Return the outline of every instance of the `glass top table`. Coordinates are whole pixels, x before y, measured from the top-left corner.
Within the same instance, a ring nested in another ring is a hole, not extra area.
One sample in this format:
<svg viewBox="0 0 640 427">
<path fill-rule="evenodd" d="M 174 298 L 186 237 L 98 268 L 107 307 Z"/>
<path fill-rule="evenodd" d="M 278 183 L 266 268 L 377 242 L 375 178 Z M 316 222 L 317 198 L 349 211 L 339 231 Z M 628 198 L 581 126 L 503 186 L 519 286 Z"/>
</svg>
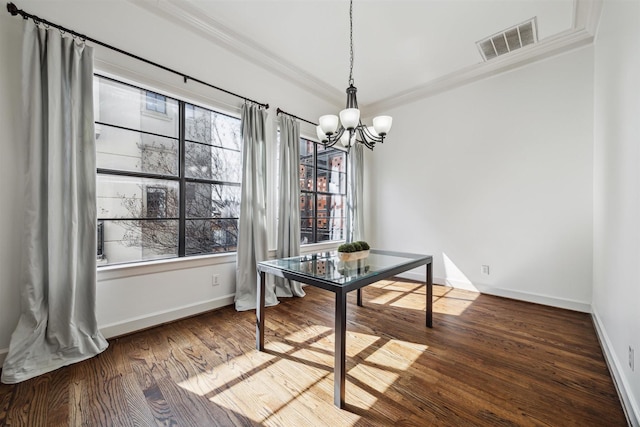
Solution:
<svg viewBox="0 0 640 427">
<path fill-rule="evenodd" d="M 265 295 L 266 273 L 321 288 L 335 293 L 335 335 L 334 402 L 337 407 L 344 408 L 345 398 L 346 304 L 348 292 L 357 290 L 357 305 L 362 306 L 362 287 L 426 264 L 426 327 L 432 327 L 432 256 L 372 249 L 366 257 L 357 260 L 343 261 L 337 252 L 323 252 L 307 255 L 259 262 L 256 267 L 260 275 L 260 282 L 258 286 L 257 300 L 256 346 L 259 351 L 264 351 L 265 307 Z"/>
</svg>

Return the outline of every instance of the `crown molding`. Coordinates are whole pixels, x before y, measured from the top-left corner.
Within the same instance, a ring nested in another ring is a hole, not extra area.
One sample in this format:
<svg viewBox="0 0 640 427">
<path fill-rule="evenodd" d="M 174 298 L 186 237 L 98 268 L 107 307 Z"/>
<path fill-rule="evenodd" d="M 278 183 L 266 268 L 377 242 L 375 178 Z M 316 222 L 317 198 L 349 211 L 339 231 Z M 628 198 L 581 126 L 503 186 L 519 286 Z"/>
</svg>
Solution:
<svg viewBox="0 0 640 427">
<path fill-rule="evenodd" d="M 499 57 L 487 62 L 478 63 L 429 82 L 401 92 L 377 102 L 372 103 L 363 108 L 362 115 L 366 117 L 371 117 L 384 111 L 450 90 L 497 75 L 501 73 L 569 51 L 592 43 L 594 36 L 584 29 L 579 30 L 568 30 L 544 41 L 534 45 L 530 45 L 502 57 Z"/>
<path fill-rule="evenodd" d="M 584 29 L 595 37 L 600 18 L 602 8 L 603 0 L 574 0 L 574 15 L 572 29 Z"/>
<path fill-rule="evenodd" d="M 601 12 L 603 0 L 574 0 L 574 10 L 572 28 L 535 44 L 487 62 L 481 62 L 393 95 L 376 102 L 360 106 L 363 117 L 370 117 L 392 108 L 409 103 L 517 68 L 593 43 L 596 34 Z M 144 0 L 127 0 L 145 10 L 200 35 L 236 55 L 288 81 L 330 103 L 340 106 L 344 101 L 344 94 L 332 86 L 303 70 L 288 60 L 272 53 L 269 49 L 239 33 L 204 13 L 193 0 L 158 0 L 151 2 Z"/>
<path fill-rule="evenodd" d="M 265 47 L 227 26 L 221 22 L 207 15 L 192 0 L 159 0 L 152 2 L 145 0 L 127 0 L 131 3 L 155 15 L 168 20 L 185 28 L 226 49 L 232 53 L 296 85 L 322 99 L 330 103 L 340 105 L 344 100 L 343 93 L 330 85 L 298 67 L 288 60 L 275 54 Z"/>
<path fill-rule="evenodd" d="M 574 12 L 572 28 L 533 45 L 528 46 L 504 56 L 496 58 L 490 61 L 478 63 L 391 96 L 360 108 L 363 116 L 370 117 L 396 107 L 416 101 L 511 70 L 593 43 L 596 34 L 602 8 L 602 0 L 574 0 Z"/>
</svg>

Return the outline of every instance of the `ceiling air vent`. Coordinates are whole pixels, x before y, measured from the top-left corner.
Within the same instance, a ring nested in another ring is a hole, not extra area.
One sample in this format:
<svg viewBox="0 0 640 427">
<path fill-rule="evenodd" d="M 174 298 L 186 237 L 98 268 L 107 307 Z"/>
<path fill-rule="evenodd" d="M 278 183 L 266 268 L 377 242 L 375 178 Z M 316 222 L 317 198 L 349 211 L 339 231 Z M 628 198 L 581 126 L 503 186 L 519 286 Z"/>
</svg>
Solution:
<svg viewBox="0 0 640 427">
<path fill-rule="evenodd" d="M 534 18 L 490 36 L 476 43 L 484 61 L 492 59 L 523 47 L 537 42 L 537 21 L 535 16 Z"/>
</svg>

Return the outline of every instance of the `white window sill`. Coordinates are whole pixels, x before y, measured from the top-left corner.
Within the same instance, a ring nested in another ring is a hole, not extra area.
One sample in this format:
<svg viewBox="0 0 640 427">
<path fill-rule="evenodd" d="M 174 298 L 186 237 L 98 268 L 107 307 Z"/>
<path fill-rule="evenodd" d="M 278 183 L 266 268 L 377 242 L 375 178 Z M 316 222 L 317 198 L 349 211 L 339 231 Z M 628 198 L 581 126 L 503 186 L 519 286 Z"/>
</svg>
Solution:
<svg viewBox="0 0 640 427">
<path fill-rule="evenodd" d="M 99 266 L 97 270 L 97 277 L 98 281 L 103 281 L 148 274 L 160 273 L 164 272 L 230 263 L 235 263 L 236 259 L 236 252 L 231 253 L 215 254 L 164 259 L 106 266 Z"/>
<path fill-rule="evenodd" d="M 118 279 L 135 276 L 187 269 L 215 265 L 234 263 L 236 262 L 236 252 L 228 253 L 164 259 L 113 265 L 98 266 L 97 271 L 97 278 L 99 282 Z M 340 244 L 345 241 L 331 241 L 326 242 L 303 245 L 300 251 L 301 255 L 311 254 L 316 252 L 335 251 Z M 269 259 L 275 259 L 277 250 L 273 249 L 268 252 Z"/>
</svg>

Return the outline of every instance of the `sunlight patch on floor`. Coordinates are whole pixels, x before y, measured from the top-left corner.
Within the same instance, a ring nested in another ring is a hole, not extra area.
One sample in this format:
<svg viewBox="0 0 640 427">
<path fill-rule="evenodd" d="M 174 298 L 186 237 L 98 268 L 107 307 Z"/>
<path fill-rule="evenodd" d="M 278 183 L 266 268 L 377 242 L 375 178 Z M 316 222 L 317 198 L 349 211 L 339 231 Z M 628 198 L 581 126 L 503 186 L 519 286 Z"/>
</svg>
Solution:
<svg viewBox="0 0 640 427">
<path fill-rule="evenodd" d="M 351 331 L 347 331 L 347 337 L 346 339 L 347 343 L 346 352 L 348 359 L 356 356 L 367 349 L 374 347 L 375 343 L 382 338 L 371 335 Z"/>
<path fill-rule="evenodd" d="M 400 292 L 392 291 L 388 291 L 380 295 L 379 295 L 373 298 L 367 298 L 367 302 L 370 302 L 375 304 L 379 304 L 383 305 L 391 302 L 395 299 L 400 295 Z"/>
<path fill-rule="evenodd" d="M 349 371 L 349 376 L 352 377 L 369 386 L 378 392 L 383 393 L 400 377 L 400 373 L 395 373 L 385 369 L 363 364 L 359 364 Z M 350 382 L 349 387 L 353 386 Z"/>
<path fill-rule="evenodd" d="M 408 369 L 423 353 L 429 346 L 420 344 L 393 339 L 388 339 L 381 347 L 366 358 L 365 361 L 380 366 L 386 366 L 395 371 Z"/>
<path fill-rule="evenodd" d="M 418 300 L 414 295 L 407 295 L 401 296 L 391 303 L 390 305 L 394 307 L 398 307 L 402 308 L 418 310 L 426 310 L 426 299 L 424 296 Z"/>
<path fill-rule="evenodd" d="M 405 293 L 418 293 L 425 294 L 425 283 L 417 283 L 413 282 L 409 283 L 400 281 L 395 281 L 390 283 L 383 286 L 375 286 L 386 291 L 393 291 Z"/>
<path fill-rule="evenodd" d="M 322 325 L 311 325 L 299 330 L 288 334 L 286 337 L 287 340 L 293 342 L 302 343 L 310 341 L 317 341 L 317 338 L 329 331 L 333 331 L 333 329 Z"/>
<path fill-rule="evenodd" d="M 454 289 L 448 286 L 443 294 L 434 297 L 433 311 L 436 313 L 459 316 L 463 314 L 467 308 L 469 308 L 480 295 L 481 294 L 471 291 Z"/>
<path fill-rule="evenodd" d="M 334 351 L 335 336 L 333 329 L 317 325 L 309 325 L 287 335 L 282 340 L 276 339 L 267 343 L 267 351 L 272 353 L 256 352 L 228 359 L 227 363 L 220 365 L 182 381 L 178 385 L 185 390 L 208 399 L 211 403 L 241 414 L 262 425 L 323 425 L 323 415 L 337 410 L 341 415 L 341 426 L 357 425 L 360 419 L 358 415 L 340 410 L 333 405 Z M 424 352 L 429 346 L 369 334 L 347 331 L 347 360 L 358 360 L 347 373 L 347 394 L 353 396 L 350 401 L 360 408 L 371 409 L 399 378 Z M 311 416 L 307 413 L 303 416 L 291 404 L 295 400 L 306 406 L 315 408 Z"/>
<path fill-rule="evenodd" d="M 249 355 L 245 355 L 229 359 L 227 363 L 219 365 L 212 369 L 192 376 L 177 384 L 182 388 L 200 396 L 206 396 L 220 388 L 226 388 L 247 373 L 264 365 L 268 362 L 278 357 L 261 352 Z"/>
<path fill-rule="evenodd" d="M 330 411 L 340 411 L 333 404 L 333 369 L 321 369 L 276 356 L 260 357 L 256 359 L 255 354 L 237 357 L 209 371 L 193 376 L 177 385 L 190 392 L 206 398 L 213 404 L 221 406 L 240 414 L 262 425 L 317 425 L 323 425 L 322 415 Z M 321 409 L 302 415 L 291 402 L 300 401 L 303 405 Z M 361 417 L 348 413 L 343 416 L 342 425 L 348 426 L 356 424 Z M 263 363 L 276 359 L 274 363 Z M 310 356 L 307 350 L 304 357 Z"/>
</svg>

